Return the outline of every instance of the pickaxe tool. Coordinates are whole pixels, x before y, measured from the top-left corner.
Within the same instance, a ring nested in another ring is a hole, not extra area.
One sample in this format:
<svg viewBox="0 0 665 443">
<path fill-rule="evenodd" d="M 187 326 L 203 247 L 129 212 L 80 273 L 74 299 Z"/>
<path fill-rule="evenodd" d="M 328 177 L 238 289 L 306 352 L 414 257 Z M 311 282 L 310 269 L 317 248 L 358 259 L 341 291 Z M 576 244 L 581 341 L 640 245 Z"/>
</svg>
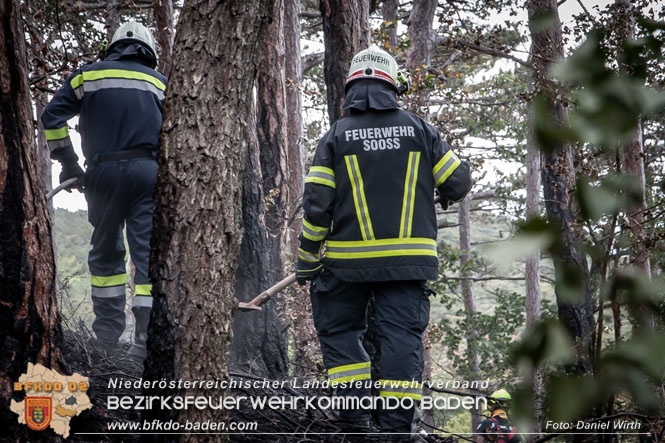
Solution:
<svg viewBox="0 0 665 443">
<path fill-rule="evenodd" d="M 270 288 L 264 291 L 249 302 L 241 302 L 237 305 L 239 310 L 245 312 L 262 310 L 261 306 L 265 304 L 269 300 L 276 294 L 296 282 L 296 275 L 294 272 Z"/>
<path fill-rule="evenodd" d="M 47 194 L 46 199 L 47 201 L 51 199 L 58 193 L 64 189 L 68 188 L 74 184 L 78 181 L 79 181 L 80 177 L 74 177 L 65 181 L 58 186 L 52 190 Z"/>
</svg>

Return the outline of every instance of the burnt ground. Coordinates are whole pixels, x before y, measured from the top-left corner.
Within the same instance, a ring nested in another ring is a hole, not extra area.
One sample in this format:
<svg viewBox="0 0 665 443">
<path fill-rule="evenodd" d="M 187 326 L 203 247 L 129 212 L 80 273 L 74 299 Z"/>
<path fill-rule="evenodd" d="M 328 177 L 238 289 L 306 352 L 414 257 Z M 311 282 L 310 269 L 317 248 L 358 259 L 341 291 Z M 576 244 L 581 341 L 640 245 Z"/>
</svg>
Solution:
<svg viewBox="0 0 665 443">
<path fill-rule="evenodd" d="M 108 353 L 97 347 L 91 333 L 80 324 L 78 331 L 74 333 L 68 329 L 65 333 L 65 345 L 63 349 L 65 360 L 71 372 L 77 372 L 88 377 L 90 384 L 88 395 L 94 407 L 73 418 L 71 422 L 70 441 L 110 441 L 137 442 L 142 440 L 138 434 L 110 434 L 106 425 L 110 422 L 140 422 L 141 418 L 137 410 L 106 410 L 107 395 L 111 394 L 108 384 L 109 378 L 114 377 L 132 381 L 142 377 L 142 366 L 133 361 L 126 353 L 128 345 L 112 353 Z M 230 434 L 229 438 L 231 442 L 250 442 L 269 441 L 275 443 L 315 442 L 343 442 L 376 441 L 373 437 L 343 434 L 336 424 L 330 411 L 318 410 L 293 410 L 253 409 L 249 403 L 241 404 L 241 408 L 230 410 L 230 422 L 257 422 L 258 427 L 257 431 Z M 265 389 L 246 388 L 231 390 L 233 396 L 259 397 L 281 396 L 279 397 L 331 395 L 324 391 L 296 389 L 287 383 L 285 387 L 276 389 L 271 388 Z M 114 389 L 112 395 L 142 395 L 137 389 Z M 450 438 L 446 439 L 429 435 L 421 441 L 428 442 L 453 442 L 458 440 Z M 231 372 L 234 379 L 263 380 L 262 378 Z M 149 441 L 175 441 L 175 436 L 157 435 Z"/>
</svg>

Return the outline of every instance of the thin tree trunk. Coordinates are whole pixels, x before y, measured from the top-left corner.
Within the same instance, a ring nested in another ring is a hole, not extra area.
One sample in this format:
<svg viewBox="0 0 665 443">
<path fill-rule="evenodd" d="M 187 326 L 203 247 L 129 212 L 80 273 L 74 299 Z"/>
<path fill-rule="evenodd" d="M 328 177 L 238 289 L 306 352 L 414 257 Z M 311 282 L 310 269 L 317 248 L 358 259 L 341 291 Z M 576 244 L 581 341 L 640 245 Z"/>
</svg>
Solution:
<svg viewBox="0 0 665 443">
<path fill-rule="evenodd" d="M 168 77 L 171 66 L 174 31 L 173 16 L 173 4 L 172 0 L 153 0 L 153 7 L 156 24 L 156 40 L 159 47 L 158 70 Z"/>
<path fill-rule="evenodd" d="M 285 0 L 284 27 L 285 63 L 287 122 L 287 163 L 289 176 L 288 185 L 288 211 L 289 215 L 294 213 L 302 197 L 304 189 L 304 156 L 302 138 L 302 107 L 301 98 L 302 76 L 302 64 L 300 46 L 300 13 L 301 9 L 299 0 Z M 296 257 L 299 244 L 298 237 L 300 224 L 293 222 L 289 227 L 289 237 L 291 257 Z"/>
<path fill-rule="evenodd" d="M 342 116 L 341 107 L 343 103 L 345 94 L 345 82 L 353 55 L 369 46 L 369 0 L 361 0 L 353 1 L 345 0 L 320 0 L 320 9 L 323 21 L 323 27 L 325 51 L 324 68 L 324 76 L 326 87 L 329 121 L 331 125 Z"/>
<path fill-rule="evenodd" d="M 287 120 L 284 69 L 283 0 L 277 0 L 272 13 L 273 19 L 268 27 L 259 57 L 259 71 L 257 77 L 257 104 L 255 108 L 257 136 L 253 138 L 252 148 L 247 158 L 246 176 L 243 187 L 243 215 L 244 231 L 239 266 L 236 275 L 236 297 L 247 302 L 262 291 L 283 278 L 286 231 L 288 187 L 285 181 L 287 154 L 286 128 L 282 123 Z M 264 306 L 260 313 L 238 313 L 234 319 L 234 338 L 231 350 L 231 363 L 247 371 L 279 379 L 288 374 L 287 343 L 279 315 L 284 309 L 283 296 L 278 296 Z"/>
<path fill-rule="evenodd" d="M 110 44 L 114 33 L 120 25 L 121 16 L 120 15 L 120 0 L 108 0 L 106 4 L 106 11 L 107 15 L 105 23 L 106 30 L 108 43 Z"/>
<path fill-rule="evenodd" d="M 645 188 L 644 150 L 642 136 L 642 126 L 640 120 L 629 141 L 622 146 L 621 153 L 621 164 L 625 171 L 635 177 L 638 183 L 640 191 L 639 201 L 628 208 L 628 222 L 635 241 L 634 245 L 630 250 L 630 257 L 631 265 L 645 277 L 650 278 L 651 274 L 649 252 L 646 240 L 646 231 L 643 224 L 647 205 L 646 201 Z M 629 0 L 614 0 L 618 8 L 616 15 L 619 40 L 632 39 L 635 35 L 635 7 Z M 630 67 L 621 64 L 620 69 L 627 72 Z"/>
<path fill-rule="evenodd" d="M 39 157 L 35 145 L 32 108 L 30 98 L 25 41 L 19 2 L 11 0 L 0 3 L 0 70 L 3 74 L 0 83 L 0 233 L 0 298 L 0 335 L 3 339 L 0 346 L 0 420 L 4 435 L 10 435 L 17 440 L 30 441 L 32 434 L 25 425 L 19 425 L 14 413 L 9 408 L 13 385 L 26 370 L 28 362 L 38 363 L 63 373 L 60 348 L 62 337 L 58 308 L 55 293 L 55 267 L 52 243 L 52 230 L 46 202 Z"/>
<path fill-rule="evenodd" d="M 301 93 L 303 72 L 300 45 L 300 18 L 301 6 L 299 0 L 285 0 L 284 29 L 286 93 L 287 119 L 287 161 L 289 177 L 288 184 L 288 212 L 290 224 L 288 228 L 288 246 L 290 262 L 294 262 L 299 244 L 298 236 L 301 225 L 299 214 L 304 187 L 305 168 L 302 135 L 302 110 Z M 317 360 L 315 356 L 321 354 L 318 349 L 313 349 L 317 343 L 317 337 L 312 318 L 308 313 L 312 310 L 306 287 L 295 285 L 290 288 L 291 294 L 286 300 L 293 339 L 293 375 L 301 377 L 309 377 L 316 373 Z"/>
<path fill-rule="evenodd" d="M 465 268 L 470 260 L 471 242 L 470 210 L 471 194 L 460 203 L 458 211 L 459 217 L 460 257 L 460 266 L 461 270 L 460 275 L 460 287 L 466 313 L 466 319 L 468 324 L 466 332 L 467 356 L 467 361 L 470 369 L 469 380 L 480 380 L 480 359 L 477 348 L 477 332 L 473 326 L 473 320 L 477 311 L 472 281 L 464 278 L 471 275 Z M 470 409 L 471 417 L 471 429 L 476 430 L 482 418 L 482 411 L 475 409 Z"/>
<path fill-rule="evenodd" d="M 557 284 L 555 288 L 559 318 L 568 329 L 576 343 L 577 362 L 574 371 L 587 374 L 591 369 L 592 352 L 593 312 L 591 281 L 585 255 L 581 248 L 581 243 L 578 235 L 574 230 L 575 215 L 572 208 L 571 190 L 574 183 L 575 174 L 570 146 L 563 144 L 548 152 L 543 152 L 541 170 L 547 216 L 559 231 L 559 251 L 553 258 Z M 545 97 L 548 103 L 553 127 L 561 127 L 567 121 L 567 111 L 547 77 L 548 68 L 563 57 L 563 44 L 556 0 L 528 0 L 527 5 L 532 40 L 531 53 L 534 69 L 534 90 Z M 539 18 L 547 15 L 552 18 L 550 27 L 543 28 L 541 23 L 533 24 Z M 577 289 L 571 290 L 571 284 Z"/>
<path fill-rule="evenodd" d="M 527 176 L 526 219 L 531 220 L 540 216 L 541 168 L 541 154 L 534 141 L 533 130 L 533 123 L 529 121 L 526 164 Z M 525 268 L 525 280 L 526 291 L 525 306 L 527 331 L 532 328 L 541 321 L 541 301 L 542 297 L 540 285 L 540 249 L 526 259 Z M 539 368 L 534 368 L 530 373 L 524 375 L 531 379 L 532 389 L 532 399 L 531 403 L 533 412 L 532 417 L 533 421 L 531 432 L 539 433 L 541 429 L 543 388 L 542 381 L 542 373 Z M 534 441 L 536 436 L 528 436 L 528 441 Z"/>
<path fill-rule="evenodd" d="M 167 88 L 161 139 L 151 261 L 154 303 L 149 330 L 148 357 L 144 374 L 148 379 L 228 380 L 228 354 L 232 337 L 231 321 L 236 300 L 234 294 L 234 278 L 242 237 L 242 181 L 252 133 L 255 129 L 252 124 L 253 96 L 260 42 L 274 4 L 272 0 L 235 0 L 222 3 L 212 0 L 191 0 L 186 2 L 180 16 L 169 83 Z M 226 419 L 227 413 L 216 410 L 191 408 L 183 411 L 150 411 L 160 418 L 198 421 Z M 225 396 L 225 389 L 196 389 L 179 391 L 179 395 Z M 189 434 L 188 441 L 199 441 L 206 438 Z"/>
<path fill-rule="evenodd" d="M 396 20 L 397 16 L 399 3 L 398 0 L 384 0 L 382 7 L 382 13 L 384 22 Z M 396 23 L 389 28 L 388 44 L 389 43 L 391 49 L 395 48 L 397 44 L 397 25 Z"/>
<path fill-rule="evenodd" d="M 406 101 L 408 110 L 420 115 L 429 122 L 430 118 L 429 106 L 430 90 L 420 84 L 418 79 L 423 79 L 427 72 L 432 60 L 436 39 L 436 34 L 432 27 L 437 3 L 429 0 L 415 0 L 408 21 L 408 32 L 411 45 L 407 52 L 406 69 L 414 73 L 414 88 L 417 92 L 407 97 Z"/>
</svg>

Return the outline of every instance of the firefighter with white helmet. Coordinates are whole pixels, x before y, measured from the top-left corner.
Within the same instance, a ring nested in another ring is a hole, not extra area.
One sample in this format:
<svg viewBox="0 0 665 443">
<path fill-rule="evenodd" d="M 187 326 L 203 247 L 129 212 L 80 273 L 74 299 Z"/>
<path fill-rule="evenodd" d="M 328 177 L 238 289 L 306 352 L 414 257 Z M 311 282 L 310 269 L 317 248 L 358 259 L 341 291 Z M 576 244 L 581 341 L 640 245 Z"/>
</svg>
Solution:
<svg viewBox="0 0 665 443">
<path fill-rule="evenodd" d="M 367 326 L 367 306 L 372 293 L 375 298 L 381 349 L 379 375 L 380 397 L 403 401 L 403 408 L 378 410 L 380 428 L 383 437 L 400 441 L 416 438 L 422 385 L 423 357 L 422 334 L 429 322 L 429 297 L 432 292 L 426 285 L 426 280 L 435 280 L 438 274 L 437 235 L 434 190 L 438 190 L 442 206 L 462 200 L 472 187 L 469 165 L 458 157 L 432 126 L 420 118 L 399 108 L 396 96 L 408 90 L 408 83 L 390 54 L 373 45 L 353 56 L 346 82 L 346 95 L 343 107 L 350 115 L 336 121 L 319 143 L 305 185 L 303 200 L 304 217 L 296 273 L 299 284 L 312 279 L 311 296 L 314 321 L 319 337 L 325 366 L 336 395 L 351 397 L 370 396 L 371 361 L 362 343 Z M 351 431 L 369 430 L 370 411 L 363 409 L 345 409 L 339 413 L 340 426 Z M 327 241 L 325 257 L 320 252 Z"/>
<path fill-rule="evenodd" d="M 78 188 L 82 185 L 88 205 L 88 218 L 94 228 L 88 260 L 91 277 L 91 293 L 95 318 L 92 327 L 99 344 L 107 349 L 115 349 L 125 328 L 125 288 L 127 276 L 123 229 L 126 225 L 128 247 L 135 268 L 132 310 L 137 320 L 134 341 L 129 353 L 143 361 L 152 299 L 148 268 L 153 208 L 153 195 L 157 171 L 156 155 L 162 118 L 162 105 L 167 78 L 156 70 L 157 52 L 152 34 L 144 25 L 131 21 L 117 28 L 103 60 L 80 67 L 68 78 L 46 107 L 41 117 L 52 159 L 62 164 L 61 183 L 71 178 L 80 177 Z M 68 132 L 68 120 L 77 115 L 83 153 L 87 167 L 85 173 L 79 165 Z"/>
</svg>

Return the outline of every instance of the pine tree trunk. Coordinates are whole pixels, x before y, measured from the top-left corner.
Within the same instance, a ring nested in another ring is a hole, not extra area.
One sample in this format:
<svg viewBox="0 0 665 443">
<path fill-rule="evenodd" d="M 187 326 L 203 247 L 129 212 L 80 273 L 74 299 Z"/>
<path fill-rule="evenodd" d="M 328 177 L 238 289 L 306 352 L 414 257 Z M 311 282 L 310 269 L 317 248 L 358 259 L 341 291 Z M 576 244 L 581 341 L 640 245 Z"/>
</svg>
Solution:
<svg viewBox="0 0 665 443">
<path fill-rule="evenodd" d="M 398 0 L 384 0 L 382 6 L 382 14 L 384 22 L 394 20 L 397 16 L 399 3 Z M 388 43 L 390 44 L 390 48 L 395 48 L 397 44 L 397 24 L 390 27 L 389 32 Z"/>
<path fill-rule="evenodd" d="M 634 131 L 630 140 L 621 147 L 621 162 L 622 168 L 636 179 L 640 189 L 640 201 L 628 208 L 628 222 L 635 242 L 630 251 L 630 257 L 631 265 L 645 277 L 650 278 L 651 273 L 648 247 L 646 243 L 646 231 L 643 223 L 647 206 L 645 192 L 645 186 L 644 153 L 642 135 L 642 126 L 640 121 Z M 616 13 L 618 36 L 620 41 L 635 38 L 635 6 L 629 0 L 614 0 L 618 9 Z M 631 67 L 621 66 L 622 71 L 628 71 Z"/>
<path fill-rule="evenodd" d="M 299 0 L 285 0 L 285 10 L 284 29 L 287 118 L 287 162 L 289 174 L 288 188 L 288 246 L 290 263 L 294 263 L 299 245 L 298 235 L 301 228 L 301 201 L 304 189 L 305 168 L 302 135 L 302 104 L 301 99 L 302 77 L 302 63 L 300 47 L 300 20 L 301 6 Z M 315 355 L 320 355 L 320 350 L 315 348 L 318 340 L 311 315 L 311 305 L 306 286 L 293 285 L 286 299 L 293 342 L 294 375 L 301 377 L 309 377 L 316 373 L 316 362 Z"/>
<path fill-rule="evenodd" d="M 247 160 L 246 174 L 243 189 L 243 215 L 244 231 L 239 264 L 236 276 L 236 296 L 246 302 L 283 278 L 286 231 L 288 186 L 285 181 L 287 171 L 286 106 L 284 68 L 283 1 L 277 0 L 272 12 L 273 18 L 267 29 L 259 58 L 259 70 L 257 76 L 256 137 Z M 231 363 L 248 372 L 278 378 L 286 376 L 288 371 L 287 343 L 279 315 L 284 311 L 284 299 L 280 294 L 265 305 L 260 313 L 248 313 L 238 312 L 234 319 L 234 338 L 231 350 Z"/>
<path fill-rule="evenodd" d="M 293 215 L 300 202 L 304 189 L 304 156 L 302 138 L 302 107 L 301 98 L 302 76 L 302 64 L 300 46 L 300 15 L 301 9 L 299 0 L 285 0 L 284 29 L 286 94 L 287 120 L 287 162 L 289 174 L 288 187 L 288 215 Z M 296 257 L 299 244 L 298 239 L 300 224 L 292 220 L 289 229 L 289 244 L 290 254 L 292 259 Z"/>
<path fill-rule="evenodd" d="M 154 302 L 150 326 L 145 376 L 151 379 L 223 380 L 228 378 L 228 355 L 232 337 L 231 322 L 235 303 L 234 278 L 242 237 L 242 184 L 247 154 L 251 147 L 253 96 L 260 42 L 273 6 L 273 0 L 235 0 L 222 3 L 212 0 L 191 0 L 186 2 L 179 20 L 170 79 L 167 89 L 161 138 L 151 261 Z M 180 412 L 152 411 L 164 418 L 220 421 L 227 415 L 216 410 L 191 408 Z M 179 394 L 212 396 L 225 395 L 224 390 L 192 389 Z M 199 441 L 196 435 L 186 437 L 191 441 Z"/>
<path fill-rule="evenodd" d="M 581 243 L 578 235 L 574 230 L 575 215 L 572 208 L 573 203 L 571 194 L 575 175 L 570 145 L 560 145 L 550 152 L 542 154 L 542 167 L 541 171 L 547 217 L 558 228 L 560 245 L 559 252 L 553 258 L 557 284 L 555 288 L 559 318 L 568 329 L 576 343 L 577 362 L 574 371 L 585 373 L 591 370 L 592 349 L 593 311 L 591 282 L 586 257 L 581 248 Z M 532 40 L 531 54 L 534 68 L 534 88 L 537 93 L 542 93 L 549 105 L 553 128 L 562 126 L 567 121 L 567 110 L 559 100 L 547 78 L 548 68 L 563 57 L 563 44 L 556 0 L 529 0 L 527 4 Z M 547 14 L 554 18 L 553 24 L 544 29 L 540 23 L 532 24 Z M 571 281 L 578 286 L 577 294 L 571 296 L 570 283 L 563 280 Z"/>
<path fill-rule="evenodd" d="M 243 235 L 237 270 L 235 276 L 234 294 L 238 300 L 247 302 L 276 282 L 271 272 L 271 250 L 272 244 L 269 231 L 266 226 L 265 198 L 261 184 L 262 180 L 259 147 L 256 135 L 252 130 L 246 161 L 242 200 Z M 236 311 L 233 320 L 233 337 L 230 358 L 230 364 L 233 370 L 274 378 L 283 377 L 287 372 L 287 346 L 277 316 L 276 305 L 282 296 L 276 296 L 258 312 L 244 312 Z M 253 111 L 249 126 L 257 127 Z"/>
<path fill-rule="evenodd" d="M 369 46 L 369 0 L 320 0 L 320 9 L 323 21 L 324 43 L 325 47 L 324 76 L 326 86 L 327 104 L 330 126 L 343 115 L 341 109 L 345 95 L 345 82 L 353 55 Z"/>
<path fill-rule="evenodd" d="M 541 170 L 541 154 L 534 141 L 533 130 L 533 123 L 529 121 L 526 164 L 527 176 L 526 219 L 530 220 L 540 216 Z M 542 297 L 540 285 L 540 249 L 525 261 L 525 285 L 526 293 L 525 302 L 526 324 L 528 330 L 541 321 L 541 301 Z M 532 390 L 532 398 L 530 404 L 533 412 L 532 416 L 533 422 L 530 431 L 536 433 L 540 433 L 543 407 L 542 398 L 543 394 L 542 371 L 538 368 L 533 368 L 529 373 L 523 375 L 531 380 Z M 531 435 L 526 438 L 530 442 L 535 440 L 536 435 Z"/>
<path fill-rule="evenodd" d="M 121 23 L 120 0 L 108 0 L 106 4 L 106 19 L 105 24 L 107 36 L 107 40 L 110 45 L 113 35 Z"/>
<path fill-rule="evenodd" d="M 171 66 L 172 59 L 173 39 L 174 34 L 173 13 L 173 4 L 172 0 L 153 0 L 153 7 L 156 24 L 156 40 L 159 47 L 158 70 L 168 77 Z"/>
<path fill-rule="evenodd" d="M 28 362 L 38 363 L 63 373 L 60 349 L 62 334 L 55 292 L 55 267 L 52 243 L 52 229 L 45 199 L 45 191 L 39 157 L 35 144 L 26 55 L 26 47 L 18 0 L 0 2 L 0 84 L 0 233 L 0 330 L 0 424 L 4 434 L 28 441 L 28 428 L 18 423 L 16 416 L 8 407 L 13 394 L 13 384 L 26 369 Z"/>
</svg>

